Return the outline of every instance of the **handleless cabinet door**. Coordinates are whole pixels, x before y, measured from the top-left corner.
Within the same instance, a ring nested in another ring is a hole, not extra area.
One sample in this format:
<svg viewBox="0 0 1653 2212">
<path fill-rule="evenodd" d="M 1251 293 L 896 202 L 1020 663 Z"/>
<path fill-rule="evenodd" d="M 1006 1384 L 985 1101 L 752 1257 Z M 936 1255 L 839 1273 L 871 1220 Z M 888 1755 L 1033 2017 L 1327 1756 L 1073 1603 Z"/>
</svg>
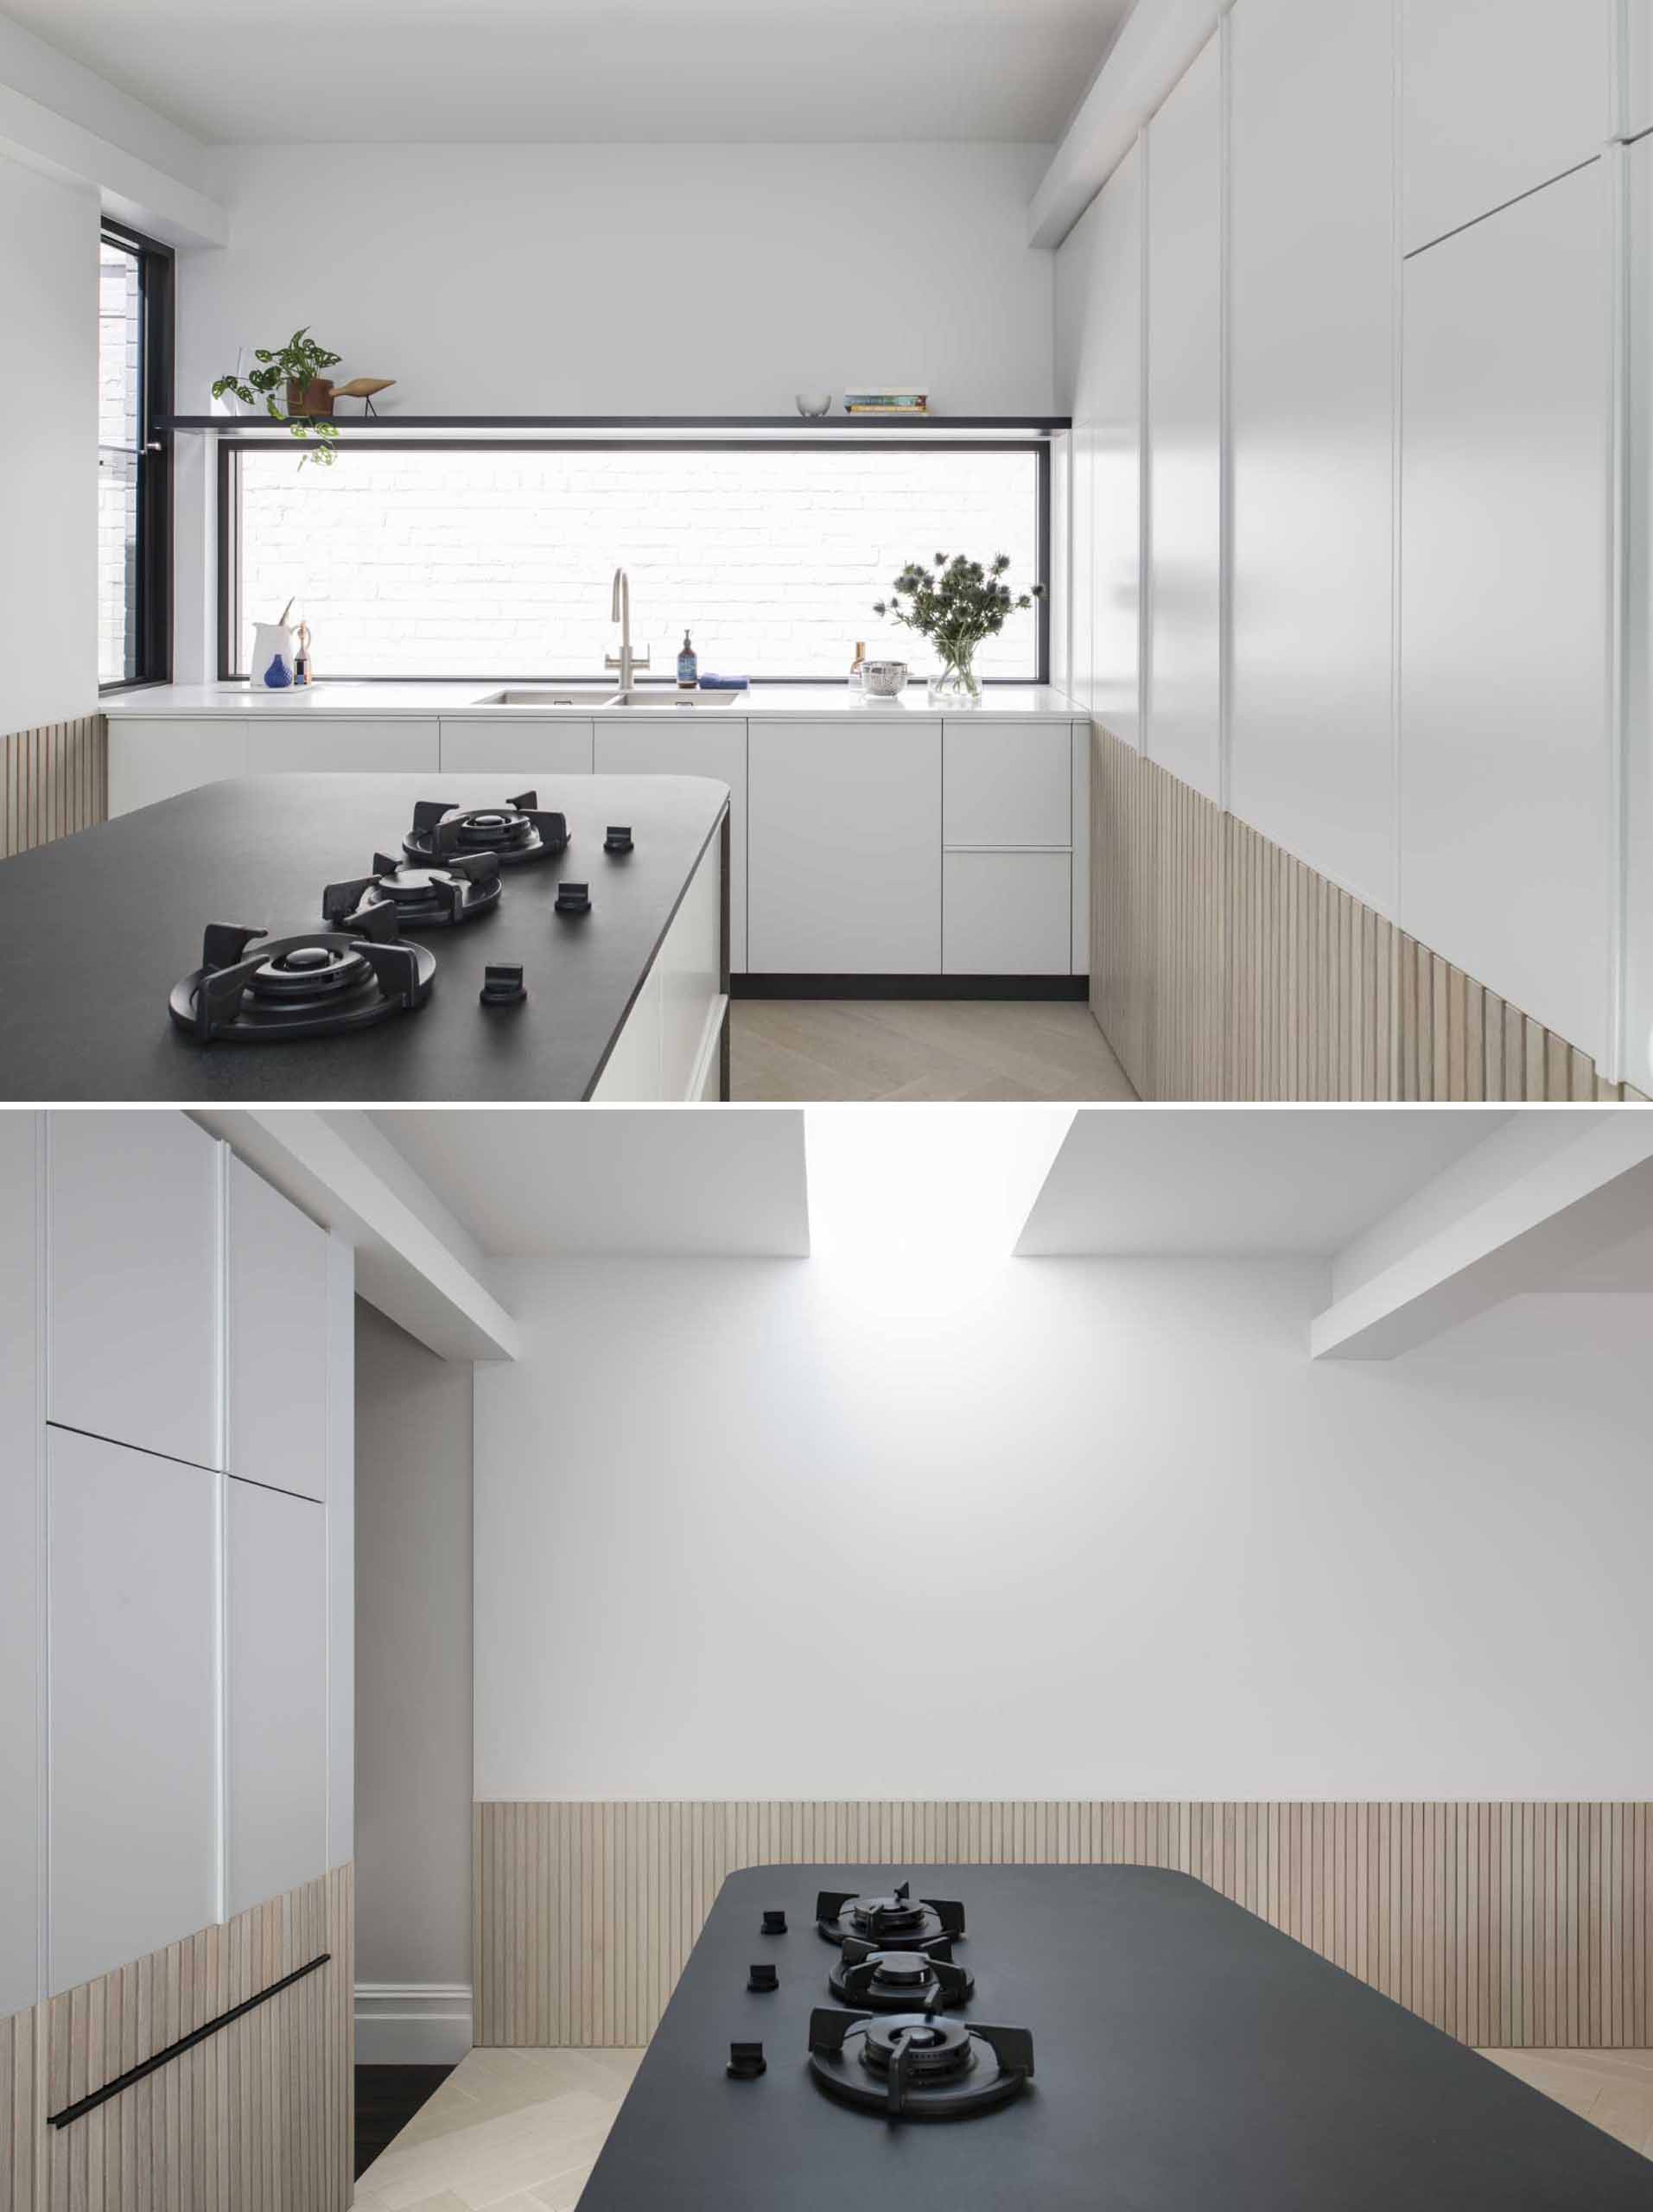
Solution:
<svg viewBox="0 0 1653 2212">
<path fill-rule="evenodd" d="M 744 719 L 726 724 L 722 710 L 686 709 L 677 722 L 664 728 L 626 722 L 623 711 L 598 724 L 594 762 L 598 774 L 664 773 L 705 776 L 725 784 L 730 791 L 730 966 L 736 974 L 747 967 L 747 727 Z"/>
<path fill-rule="evenodd" d="M 1071 961 L 1071 855 L 1066 852 L 1030 851 L 1011 852 L 949 851 L 944 861 L 944 970 L 946 974 L 1001 976 L 1069 974 Z"/>
<path fill-rule="evenodd" d="M 79 1112 L 52 1114 L 48 1130 L 48 1418 L 53 1423 L 206 1466 L 220 1465 L 221 1166 L 218 1144 L 180 1114 L 156 1112 Z"/>
<path fill-rule="evenodd" d="M 227 1469 L 237 1477 L 319 1500 L 326 1497 L 329 1340 L 327 1234 L 238 1160 L 231 1159 L 227 1173 Z"/>
<path fill-rule="evenodd" d="M 48 1431 L 49 1646 L 48 1657 L 49 1988 L 54 1993 L 195 1932 L 219 1919 L 219 1775 L 217 1651 L 219 1478 L 205 1470 L 92 1438 Z"/>
<path fill-rule="evenodd" d="M 1625 853 L 1631 857 L 1625 886 L 1624 1000 L 1622 1066 L 1611 1071 L 1643 1092 L 1653 1094 L 1653 137 L 1630 147 L 1624 157 L 1629 181 L 1631 267 L 1626 442 L 1630 473 L 1627 536 L 1626 732 L 1624 759 Z"/>
<path fill-rule="evenodd" d="M 937 974 L 940 969 L 941 731 L 935 717 L 873 719 L 849 714 L 833 720 L 753 720 L 749 725 L 749 830 L 748 957 L 755 973 Z"/>
<path fill-rule="evenodd" d="M 1606 1050 L 1612 856 L 1609 830 L 1610 228 L 1605 165 L 1598 162 L 1408 261 L 1405 273 L 1402 529 L 1401 924 L 1412 936 L 1598 1060 Z"/>
<path fill-rule="evenodd" d="M 439 764 L 438 721 L 390 716 L 313 717 L 300 711 L 289 717 L 267 714 L 251 717 L 247 736 L 246 772 L 338 771 L 342 772 L 435 772 Z"/>
<path fill-rule="evenodd" d="M 327 1869 L 328 1733 L 326 1511 L 314 1501 L 231 1479 L 226 1489 L 226 1914 L 233 1915 L 321 1875 Z"/>
<path fill-rule="evenodd" d="M 1625 0 L 1626 24 L 1622 54 L 1619 99 L 1621 135 L 1631 138 L 1653 129 L 1653 0 Z"/>
<path fill-rule="evenodd" d="M 38 1996 L 39 1823 L 38 1714 L 41 1709 L 40 1636 L 45 1605 L 39 1532 L 43 1431 L 39 1392 L 40 1317 L 36 1225 L 41 1116 L 26 1112 L 0 1114 L 0 2018 L 33 2005 Z"/>
<path fill-rule="evenodd" d="M 943 828 L 946 847 L 1067 847 L 1071 842 L 1071 739 L 1069 723 L 1033 721 L 989 723 L 961 717 L 943 722 Z"/>
<path fill-rule="evenodd" d="M 443 719 L 441 728 L 441 764 L 443 773 L 520 773 L 525 778 L 591 774 L 593 764 L 593 722 L 588 718 L 531 718 L 502 709 L 497 719 Z M 541 791 L 542 804 L 555 810 L 555 793 Z"/>
<path fill-rule="evenodd" d="M 109 811 L 111 818 L 215 781 L 246 774 L 248 728 L 245 721 L 189 718 L 168 721 L 141 715 L 115 715 L 109 717 L 108 747 Z"/>
<path fill-rule="evenodd" d="M 1599 152 L 1612 127 L 1612 14 L 1619 0 L 1401 0 L 1403 250 L 1409 254 L 1562 175 Z"/>
</svg>

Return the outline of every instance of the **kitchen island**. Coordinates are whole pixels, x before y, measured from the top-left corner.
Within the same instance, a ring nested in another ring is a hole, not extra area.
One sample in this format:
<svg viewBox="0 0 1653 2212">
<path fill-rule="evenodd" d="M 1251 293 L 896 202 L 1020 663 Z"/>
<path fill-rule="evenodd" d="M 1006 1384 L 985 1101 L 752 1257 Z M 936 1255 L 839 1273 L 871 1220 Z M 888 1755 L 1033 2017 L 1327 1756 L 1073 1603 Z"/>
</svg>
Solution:
<svg viewBox="0 0 1653 2212">
<path fill-rule="evenodd" d="M 1089 962 L 1089 719 L 1084 709 L 1050 686 L 988 686 L 976 708 L 937 708 L 919 685 L 890 699 L 863 696 L 838 683 L 756 686 L 744 693 L 699 694 L 685 707 L 668 683 L 642 687 L 620 707 L 604 685 L 377 682 L 271 691 L 242 683 L 152 687 L 108 701 L 110 812 L 117 815 L 218 778 L 254 772 L 380 770 L 444 776 L 498 773 L 554 791 L 582 778 L 675 773 L 715 778 L 730 790 L 731 965 L 736 995 L 1084 998 Z"/>
<path fill-rule="evenodd" d="M 567 820 L 568 849 L 500 869 L 501 896 L 475 918 L 409 936 L 436 969 L 422 1003 L 341 1033 L 256 1042 L 201 1041 L 169 1015 L 170 995 L 202 963 L 206 931 L 262 930 L 270 939 L 323 930 L 323 888 L 370 875 L 377 855 L 397 858 L 421 802 L 494 809 L 525 792 L 519 778 L 339 773 L 258 775 L 215 781 L 10 860 L 0 872 L 0 1096 L 10 1101 L 91 1100 L 215 1103 L 671 1100 L 728 1096 L 728 788 L 695 777 L 583 778 L 538 794 Z M 527 997 L 518 1004 L 483 1007 L 479 997 L 490 965 L 521 966 Z M 565 879 L 589 884 L 589 912 L 558 913 L 556 886 Z M 608 825 L 629 825 L 632 850 L 606 852 Z"/>
</svg>

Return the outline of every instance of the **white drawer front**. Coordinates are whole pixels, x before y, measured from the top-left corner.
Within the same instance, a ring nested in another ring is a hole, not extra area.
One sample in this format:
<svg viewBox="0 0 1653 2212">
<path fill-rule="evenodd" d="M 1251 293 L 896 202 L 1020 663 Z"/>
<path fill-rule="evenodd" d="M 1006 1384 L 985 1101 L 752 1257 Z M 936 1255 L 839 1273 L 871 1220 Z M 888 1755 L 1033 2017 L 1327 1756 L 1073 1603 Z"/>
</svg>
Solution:
<svg viewBox="0 0 1653 2212">
<path fill-rule="evenodd" d="M 1065 853 L 1002 853 L 949 852 L 944 858 L 944 974 L 1020 976 L 1071 973 L 1071 856 Z"/>
<path fill-rule="evenodd" d="M 990 724 L 950 718 L 943 725 L 943 820 L 946 846 L 1065 847 L 1071 842 L 1071 732 L 1069 724 L 1034 721 Z"/>
<path fill-rule="evenodd" d="M 358 716 L 313 720 L 297 716 L 290 718 L 258 717 L 247 732 L 246 761 L 248 772 L 435 772 L 439 762 L 438 721 Z"/>
<path fill-rule="evenodd" d="M 526 778 L 562 774 L 589 775 L 593 769 L 594 727 L 590 719 L 534 719 L 511 716 L 507 712 L 497 721 L 444 719 L 441 726 L 441 764 L 443 772 L 521 773 Z"/>
</svg>

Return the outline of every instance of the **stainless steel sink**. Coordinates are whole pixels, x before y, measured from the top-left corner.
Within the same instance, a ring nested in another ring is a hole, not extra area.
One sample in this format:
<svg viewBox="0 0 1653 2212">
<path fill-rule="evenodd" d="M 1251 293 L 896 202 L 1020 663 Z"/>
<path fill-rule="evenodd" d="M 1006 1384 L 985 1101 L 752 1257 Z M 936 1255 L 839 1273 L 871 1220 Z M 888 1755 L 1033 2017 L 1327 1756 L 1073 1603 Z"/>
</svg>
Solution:
<svg viewBox="0 0 1653 2212">
<path fill-rule="evenodd" d="M 677 690 L 664 686 L 652 689 L 637 689 L 619 692 L 605 702 L 612 709 L 666 709 L 727 708 L 742 694 L 731 690 Z"/>
<path fill-rule="evenodd" d="M 588 710 L 607 706 L 615 696 L 609 688 L 565 686 L 506 689 L 476 701 L 476 706 L 544 707 L 581 708 Z"/>
</svg>

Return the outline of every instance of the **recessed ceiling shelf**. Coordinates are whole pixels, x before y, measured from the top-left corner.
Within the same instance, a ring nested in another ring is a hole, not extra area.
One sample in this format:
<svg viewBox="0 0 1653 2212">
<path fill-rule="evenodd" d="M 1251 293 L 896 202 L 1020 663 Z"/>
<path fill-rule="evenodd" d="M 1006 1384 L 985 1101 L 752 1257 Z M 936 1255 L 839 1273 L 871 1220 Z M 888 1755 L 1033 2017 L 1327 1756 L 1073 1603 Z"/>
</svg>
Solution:
<svg viewBox="0 0 1653 2212">
<path fill-rule="evenodd" d="M 425 416 L 383 414 L 366 418 L 356 416 L 330 417 L 343 442 L 358 439 L 436 441 L 651 439 L 680 437 L 775 441 L 799 436 L 839 438 L 912 434 L 976 441 L 1027 441 L 1042 439 L 1071 428 L 1071 417 L 1052 414 L 1029 416 L 863 416 L 751 417 L 703 416 Z M 167 418 L 164 426 L 176 432 L 211 432 L 238 439 L 274 442 L 291 439 L 289 425 L 257 416 L 180 415 Z"/>
</svg>

